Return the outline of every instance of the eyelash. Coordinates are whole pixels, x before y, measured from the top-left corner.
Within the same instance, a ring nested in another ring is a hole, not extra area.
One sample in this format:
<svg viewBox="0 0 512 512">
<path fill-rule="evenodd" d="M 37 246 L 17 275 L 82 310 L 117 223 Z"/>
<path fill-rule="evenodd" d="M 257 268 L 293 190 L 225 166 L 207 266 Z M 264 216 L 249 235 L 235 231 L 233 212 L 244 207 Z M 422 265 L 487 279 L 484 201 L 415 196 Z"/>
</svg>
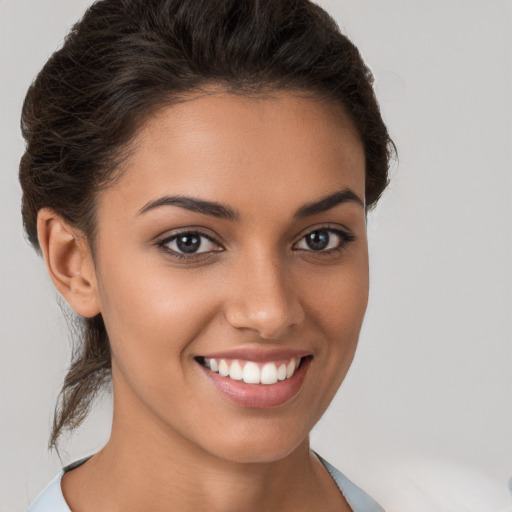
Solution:
<svg viewBox="0 0 512 512">
<path fill-rule="evenodd" d="M 208 251 L 197 253 L 186 253 L 175 250 L 167 246 L 176 240 L 181 236 L 188 236 L 190 237 L 195 236 L 201 239 L 205 239 L 214 244 L 220 247 L 220 244 L 215 239 L 215 238 L 200 231 L 196 230 L 185 230 L 174 234 L 157 243 L 158 247 L 160 248 L 169 255 L 179 261 L 194 261 L 216 252 L 222 252 L 223 249 L 219 250 Z M 201 240 L 199 247 L 204 243 Z"/>
<path fill-rule="evenodd" d="M 322 226 L 311 230 L 304 234 L 294 245 L 293 250 L 311 253 L 316 256 L 329 255 L 340 252 L 346 249 L 347 245 L 356 239 L 355 235 L 348 231 L 337 228 L 326 226 Z M 174 234 L 158 242 L 157 246 L 173 258 L 179 261 L 187 261 L 192 262 L 217 252 L 223 252 L 224 248 L 209 251 L 185 253 L 170 248 L 169 245 L 177 240 L 181 236 L 186 236 L 190 237 L 195 236 L 201 239 L 205 239 L 219 247 L 222 247 L 215 239 L 214 237 L 198 230 L 185 230 Z M 294 248 L 298 244 L 308 236 L 319 232 L 326 232 L 330 235 L 336 235 L 339 239 L 337 246 L 326 250 L 320 250 L 316 251 L 312 249 Z M 201 241 L 199 247 L 204 243 Z"/>
<path fill-rule="evenodd" d="M 296 249 L 294 250 L 307 252 L 317 256 L 330 255 L 340 252 L 347 248 L 348 244 L 356 240 L 356 238 L 354 234 L 348 231 L 337 228 L 327 226 L 323 226 L 311 230 L 304 234 L 295 245 L 306 239 L 306 237 L 315 233 L 326 232 L 329 234 L 329 243 L 331 242 L 330 237 L 333 234 L 339 238 L 339 242 L 336 246 L 329 249 L 316 251 L 312 249 Z"/>
</svg>

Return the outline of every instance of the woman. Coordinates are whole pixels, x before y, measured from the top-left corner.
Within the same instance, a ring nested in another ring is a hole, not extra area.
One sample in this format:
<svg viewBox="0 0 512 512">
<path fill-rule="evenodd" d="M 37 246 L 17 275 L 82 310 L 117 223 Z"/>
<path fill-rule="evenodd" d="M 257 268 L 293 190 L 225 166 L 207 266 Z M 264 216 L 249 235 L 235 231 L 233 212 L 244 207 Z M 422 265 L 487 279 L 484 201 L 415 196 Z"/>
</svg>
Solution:
<svg viewBox="0 0 512 512">
<path fill-rule="evenodd" d="M 62 431 L 80 425 L 94 396 L 112 378 L 114 413 L 111 437 L 101 452 L 65 468 L 37 498 L 28 511 L 204 510 L 383 510 L 368 496 L 309 448 L 308 434 L 330 403 L 351 364 L 367 302 L 368 282 L 366 215 L 385 188 L 392 146 L 371 87 L 371 75 L 357 51 L 322 9 L 304 0 L 257 1 L 104 0 L 94 4 L 42 70 L 26 96 L 21 123 L 27 147 L 20 166 L 25 229 L 32 244 L 42 252 L 52 281 L 84 324 L 81 352 L 74 358 L 63 387 L 50 443 L 54 448 Z"/>
</svg>

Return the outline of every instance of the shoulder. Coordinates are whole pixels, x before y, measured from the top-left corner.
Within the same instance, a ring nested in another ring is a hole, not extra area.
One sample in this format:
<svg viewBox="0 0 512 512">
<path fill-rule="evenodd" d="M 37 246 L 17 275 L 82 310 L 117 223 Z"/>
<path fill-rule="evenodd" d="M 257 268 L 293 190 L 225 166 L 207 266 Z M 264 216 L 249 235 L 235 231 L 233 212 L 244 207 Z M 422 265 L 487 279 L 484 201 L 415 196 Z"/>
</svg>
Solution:
<svg viewBox="0 0 512 512">
<path fill-rule="evenodd" d="M 63 496 L 61 485 L 62 476 L 68 471 L 77 467 L 87 461 L 92 456 L 89 456 L 72 463 L 62 469 L 35 498 L 26 511 L 27 512 L 71 512 Z"/>
<path fill-rule="evenodd" d="M 317 456 L 333 478 L 350 506 L 354 512 L 384 512 L 384 509 L 366 493 L 351 481 L 347 477 L 317 454 Z"/>
<path fill-rule="evenodd" d="M 57 476 L 52 480 L 49 483 L 37 496 L 33 502 L 31 503 L 26 512 L 71 512 L 64 499 L 61 488 L 61 480 L 65 470 L 61 470 Z"/>
</svg>

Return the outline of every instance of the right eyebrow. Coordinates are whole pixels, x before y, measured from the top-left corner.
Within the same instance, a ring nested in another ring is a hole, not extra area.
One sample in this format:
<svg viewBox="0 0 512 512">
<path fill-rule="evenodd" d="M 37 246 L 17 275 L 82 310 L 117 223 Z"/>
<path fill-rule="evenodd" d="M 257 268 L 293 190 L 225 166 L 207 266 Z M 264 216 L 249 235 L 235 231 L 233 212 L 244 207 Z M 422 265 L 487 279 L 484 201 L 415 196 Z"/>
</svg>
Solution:
<svg viewBox="0 0 512 512">
<path fill-rule="evenodd" d="M 226 206 L 216 202 L 208 201 L 188 196 L 175 195 L 173 196 L 164 196 L 146 203 L 137 213 L 137 215 L 141 215 L 151 210 L 164 206 L 177 206 L 188 210 L 194 212 L 220 218 L 231 220 L 237 220 L 240 218 L 240 214 L 236 211 Z"/>
</svg>

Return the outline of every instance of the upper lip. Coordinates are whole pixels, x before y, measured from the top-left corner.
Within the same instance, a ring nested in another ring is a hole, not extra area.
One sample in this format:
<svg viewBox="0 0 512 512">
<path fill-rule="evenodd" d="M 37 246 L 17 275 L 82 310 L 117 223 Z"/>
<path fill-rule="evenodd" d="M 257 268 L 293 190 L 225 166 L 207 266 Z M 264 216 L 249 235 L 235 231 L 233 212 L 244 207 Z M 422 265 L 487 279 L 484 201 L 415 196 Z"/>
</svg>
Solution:
<svg viewBox="0 0 512 512">
<path fill-rule="evenodd" d="M 285 348 L 265 349 L 254 347 L 248 348 L 239 348 L 214 352 L 210 352 L 206 354 L 202 354 L 200 357 L 211 359 L 236 359 L 260 362 L 268 362 L 286 359 L 296 358 L 297 359 L 312 355 L 311 352 L 305 350 Z"/>
</svg>

